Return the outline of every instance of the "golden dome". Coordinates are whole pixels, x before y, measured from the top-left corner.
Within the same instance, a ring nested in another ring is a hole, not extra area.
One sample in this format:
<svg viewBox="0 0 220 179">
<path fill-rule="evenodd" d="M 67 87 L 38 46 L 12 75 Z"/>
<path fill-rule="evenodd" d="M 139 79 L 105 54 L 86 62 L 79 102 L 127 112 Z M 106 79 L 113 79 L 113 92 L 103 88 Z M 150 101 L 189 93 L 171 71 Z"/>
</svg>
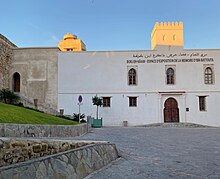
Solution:
<svg viewBox="0 0 220 179">
<path fill-rule="evenodd" d="M 68 33 L 65 35 L 64 36 L 64 40 L 69 39 L 76 39 L 78 37 L 72 34 Z"/>
</svg>

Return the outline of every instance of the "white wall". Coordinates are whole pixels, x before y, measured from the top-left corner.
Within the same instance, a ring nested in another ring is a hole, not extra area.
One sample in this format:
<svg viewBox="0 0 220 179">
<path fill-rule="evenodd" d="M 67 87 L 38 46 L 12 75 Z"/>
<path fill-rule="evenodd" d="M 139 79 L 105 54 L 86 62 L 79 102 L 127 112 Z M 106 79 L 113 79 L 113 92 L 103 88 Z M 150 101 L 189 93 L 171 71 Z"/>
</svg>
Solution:
<svg viewBox="0 0 220 179">
<path fill-rule="evenodd" d="M 154 123 L 163 122 L 163 106 L 166 99 L 170 97 L 174 97 L 178 103 L 180 111 L 180 122 L 191 122 L 216 126 L 220 126 L 220 120 L 218 120 L 218 112 L 217 105 L 220 98 L 220 82 L 218 78 L 220 75 L 220 50 L 185 50 L 181 51 L 169 51 L 165 52 L 155 51 L 133 51 L 89 52 L 60 52 L 58 55 L 58 109 L 63 108 L 66 114 L 71 114 L 78 111 L 77 99 L 79 95 L 83 95 L 83 104 L 80 110 L 87 115 L 95 116 L 96 112 L 96 107 L 92 105 L 92 97 L 96 95 L 101 96 L 106 96 L 111 97 L 111 108 L 100 108 L 100 115 L 104 120 L 104 125 L 121 125 L 124 120 L 128 121 L 129 125 L 140 125 Z M 215 81 L 214 85 L 208 85 L 204 84 L 204 64 L 214 64 Z M 166 65 L 175 65 L 176 71 L 176 81 L 175 85 L 166 85 L 166 78 L 165 71 Z M 127 74 L 128 68 L 133 66 L 138 70 L 138 84 L 135 86 L 127 86 Z M 198 95 L 207 95 L 207 112 L 200 112 L 198 106 Z M 128 96 L 138 96 L 138 107 L 128 107 Z M 147 63 L 147 59 L 154 61 L 163 59 L 176 59 L 180 62 Z M 188 62 L 180 61 L 183 59 L 202 59 L 202 62 Z M 127 63 L 128 60 L 145 60 L 145 63 Z M 163 54 L 165 57 L 154 57 L 159 54 Z M 189 107 L 190 111 L 186 113 L 186 107 Z"/>
</svg>

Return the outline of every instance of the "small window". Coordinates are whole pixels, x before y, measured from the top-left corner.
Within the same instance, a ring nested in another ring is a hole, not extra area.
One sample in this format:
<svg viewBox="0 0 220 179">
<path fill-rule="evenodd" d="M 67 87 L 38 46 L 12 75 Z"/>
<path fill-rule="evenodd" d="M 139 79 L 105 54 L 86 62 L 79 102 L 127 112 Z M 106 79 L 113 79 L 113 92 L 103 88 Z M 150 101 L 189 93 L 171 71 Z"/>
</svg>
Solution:
<svg viewBox="0 0 220 179">
<path fill-rule="evenodd" d="M 173 35 L 173 40 L 176 41 L 176 35 Z"/>
<path fill-rule="evenodd" d="M 136 85 L 137 83 L 137 77 L 136 70 L 133 68 L 131 68 L 128 72 L 128 84 L 131 85 Z"/>
<path fill-rule="evenodd" d="M 103 97 L 103 107 L 111 107 L 111 97 Z"/>
<path fill-rule="evenodd" d="M 166 36 L 164 34 L 163 36 L 163 41 L 167 40 L 166 39 Z"/>
<path fill-rule="evenodd" d="M 206 96 L 199 96 L 199 110 L 202 111 L 206 111 Z"/>
<path fill-rule="evenodd" d="M 204 78 L 205 82 L 205 84 L 213 84 L 213 73 L 211 68 L 209 67 L 208 66 L 205 70 Z"/>
<path fill-rule="evenodd" d="M 167 84 L 174 84 L 174 69 L 172 68 L 168 68 L 166 72 Z"/>
<path fill-rule="evenodd" d="M 129 97 L 129 107 L 137 107 L 137 97 Z"/>
</svg>

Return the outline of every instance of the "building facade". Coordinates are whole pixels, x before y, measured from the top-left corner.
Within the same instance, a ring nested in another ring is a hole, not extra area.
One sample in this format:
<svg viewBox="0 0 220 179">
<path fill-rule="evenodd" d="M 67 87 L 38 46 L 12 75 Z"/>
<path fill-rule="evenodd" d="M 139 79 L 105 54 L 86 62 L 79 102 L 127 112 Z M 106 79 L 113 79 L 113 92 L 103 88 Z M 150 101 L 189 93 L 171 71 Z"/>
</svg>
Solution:
<svg viewBox="0 0 220 179">
<path fill-rule="evenodd" d="M 151 34 L 152 50 L 116 51 L 87 51 L 83 42 L 75 36 L 71 34 L 66 34 L 60 42 L 59 47 L 37 48 L 18 48 L 1 34 L 0 39 L 0 88 L 8 88 L 19 94 L 25 105 L 37 107 L 42 110 L 52 113 L 56 113 L 62 109 L 65 115 L 71 115 L 80 111 L 86 115 L 95 117 L 96 112 L 96 108 L 92 103 L 92 97 L 97 96 L 102 97 L 103 101 L 103 105 L 99 111 L 99 117 L 103 119 L 103 124 L 107 126 L 121 126 L 126 120 L 129 126 L 146 125 L 146 124 L 170 122 L 186 122 L 214 126 L 220 126 L 220 120 L 218 117 L 218 103 L 220 99 L 220 83 L 219 79 L 220 73 L 220 49 L 184 49 L 183 30 L 183 23 L 156 23 Z M 78 99 L 81 95 L 83 99 L 79 106 Z"/>
<path fill-rule="evenodd" d="M 103 98 L 103 107 L 100 108 L 100 115 L 103 119 L 103 124 L 107 126 L 121 126 L 125 120 L 131 126 L 142 125 L 154 123 L 175 122 L 186 122 L 214 126 L 220 126 L 220 120 L 218 116 L 218 102 L 220 99 L 220 84 L 219 80 L 220 70 L 220 49 L 183 50 L 183 23 L 156 23 L 152 33 L 152 50 L 134 51 L 103 51 L 66 53 L 62 52 L 58 52 L 58 109 L 64 109 L 66 115 L 79 111 L 78 98 L 81 94 L 84 103 L 80 105 L 81 113 L 95 117 L 96 109 L 92 104 L 92 97 L 99 96 Z"/>
<path fill-rule="evenodd" d="M 63 37 L 65 38 L 59 42 L 59 47 L 42 47 L 20 48 L 15 45 L 7 39 L 7 38 L 0 34 L 0 89 L 7 88 L 13 91 L 18 94 L 21 98 L 22 103 L 26 106 L 32 107 L 36 107 L 40 110 L 50 113 L 54 114 L 58 114 L 57 109 L 57 105 L 58 79 L 57 81 L 58 73 L 58 51 L 77 51 L 86 50 L 84 43 L 74 35 L 68 33 Z"/>
<path fill-rule="evenodd" d="M 164 51 L 155 50 L 143 51 L 132 51 L 88 52 L 66 53 L 59 52 L 58 57 L 58 109 L 64 109 L 66 114 L 71 114 L 78 111 L 78 98 L 80 94 L 83 98 L 83 103 L 81 106 L 81 112 L 95 117 L 96 109 L 92 104 L 92 97 L 97 95 L 103 98 L 104 105 L 100 110 L 100 117 L 103 117 L 103 124 L 117 126 L 123 125 L 123 121 L 128 121 L 128 125 L 134 126 L 154 123 L 173 122 L 188 122 L 214 126 L 220 126 L 220 121 L 218 115 L 218 102 L 220 99 L 220 84 L 218 79 L 220 71 L 220 63 L 219 58 L 220 54 L 220 50 L 178 50 L 173 49 Z"/>
</svg>

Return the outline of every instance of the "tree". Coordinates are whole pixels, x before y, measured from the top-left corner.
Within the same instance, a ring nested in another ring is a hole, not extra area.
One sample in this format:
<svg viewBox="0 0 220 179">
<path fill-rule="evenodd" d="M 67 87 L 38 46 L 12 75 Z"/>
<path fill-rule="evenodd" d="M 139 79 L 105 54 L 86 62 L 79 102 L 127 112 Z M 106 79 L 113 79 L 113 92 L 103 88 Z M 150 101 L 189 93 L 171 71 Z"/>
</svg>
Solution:
<svg viewBox="0 0 220 179">
<path fill-rule="evenodd" d="M 98 107 L 101 107 L 103 105 L 102 98 L 97 96 L 96 94 L 96 96 L 92 98 L 93 105 L 96 105 L 97 106 L 96 119 L 98 119 Z"/>
<path fill-rule="evenodd" d="M 20 98 L 18 95 L 8 89 L 1 89 L 0 92 L 0 99 L 4 101 L 4 103 L 7 103 L 12 104 L 17 102 Z"/>
</svg>

